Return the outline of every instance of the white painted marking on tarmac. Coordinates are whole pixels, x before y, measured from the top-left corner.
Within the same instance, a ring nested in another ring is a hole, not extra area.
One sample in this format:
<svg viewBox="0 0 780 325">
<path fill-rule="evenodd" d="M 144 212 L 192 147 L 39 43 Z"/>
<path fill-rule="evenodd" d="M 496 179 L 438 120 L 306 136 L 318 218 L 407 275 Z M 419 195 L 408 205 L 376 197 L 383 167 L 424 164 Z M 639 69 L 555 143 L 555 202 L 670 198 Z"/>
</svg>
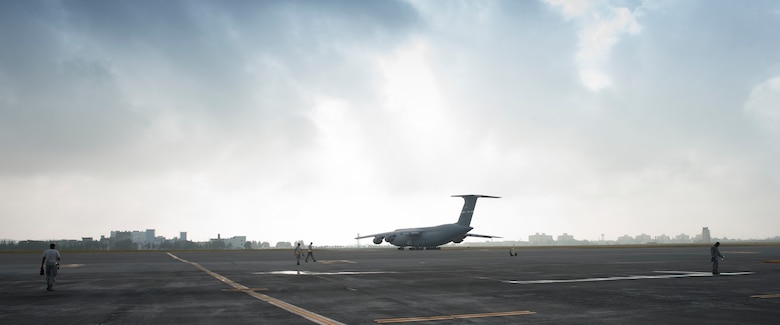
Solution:
<svg viewBox="0 0 780 325">
<path fill-rule="evenodd" d="M 683 278 L 690 277 L 713 277 L 714 275 L 709 272 L 672 271 L 654 271 L 657 273 L 665 273 L 660 275 L 637 275 L 627 276 L 605 277 L 586 278 L 576 279 L 553 279 L 531 280 L 511 280 L 503 281 L 501 282 L 512 284 L 539 284 L 562 283 L 592 282 L 609 281 L 634 280 L 659 279 Z M 719 274 L 722 276 L 733 276 L 754 274 L 754 272 L 724 272 Z"/>
<path fill-rule="evenodd" d="M 317 272 L 309 271 L 287 270 L 281 271 L 259 272 L 255 272 L 252 274 L 261 275 L 354 275 L 375 274 L 396 273 L 398 272 L 382 272 L 378 271 L 364 272 L 352 271 L 330 272 Z"/>
<path fill-rule="evenodd" d="M 278 299 L 262 294 L 258 293 L 243 285 L 218 274 L 205 268 L 198 263 L 182 259 L 168 252 L 167 254 L 173 258 L 184 263 L 190 264 L 217 279 L 225 283 L 238 290 L 258 299 L 297 315 L 307 319 L 315 323 L 323 325 L 345 325 L 345 324 L 296 306 Z"/>
<path fill-rule="evenodd" d="M 61 263 L 60 268 L 75 268 L 84 266 L 86 264 L 62 264 Z"/>
<path fill-rule="evenodd" d="M 315 263 L 328 264 L 341 264 L 345 263 L 350 264 L 356 264 L 356 262 L 349 260 L 321 260 Z"/>
</svg>

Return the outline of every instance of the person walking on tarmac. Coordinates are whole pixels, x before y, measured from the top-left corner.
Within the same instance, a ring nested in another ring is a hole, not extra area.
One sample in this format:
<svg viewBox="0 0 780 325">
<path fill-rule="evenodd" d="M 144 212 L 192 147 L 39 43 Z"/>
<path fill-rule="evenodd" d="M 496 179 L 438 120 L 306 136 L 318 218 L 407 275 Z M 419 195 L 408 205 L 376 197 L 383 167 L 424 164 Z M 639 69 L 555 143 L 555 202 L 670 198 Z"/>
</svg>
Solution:
<svg viewBox="0 0 780 325">
<path fill-rule="evenodd" d="M 711 245 L 711 253 L 712 271 L 712 275 L 716 275 L 720 274 L 718 268 L 719 268 L 719 264 L 718 257 L 722 260 L 726 259 L 723 257 L 719 251 L 720 242 L 716 242 L 712 247 Z"/>
<path fill-rule="evenodd" d="M 298 243 L 296 248 L 295 249 L 295 253 L 297 264 L 298 265 L 300 265 L 300 260 L 302 252 L 302 250 L 300 246 L 300 243 Z"/>
<path fill-rule="evenodd" d="M 61 255 L 59 251 L 55 249 L 56 244 L 50 244 L 50 249 L 44 250 L 41 267 L 41 275 L 45 274 L 46 276 L 47 291 L 54 291 L 54 285 L 59 267 L 59 263 L 61 259 Z"/>
<path fill-rule="evenodd" d="M 308 262 L 309 257 L 311 257 L 314 263 L 315 261 L 316 263 L 316 259 L 314 259 L 313 252 L 313 242 L 310 242 L 310 243 L 308 246 L 307 256 L 306 257 L 305 262 Z"/>
</svg>

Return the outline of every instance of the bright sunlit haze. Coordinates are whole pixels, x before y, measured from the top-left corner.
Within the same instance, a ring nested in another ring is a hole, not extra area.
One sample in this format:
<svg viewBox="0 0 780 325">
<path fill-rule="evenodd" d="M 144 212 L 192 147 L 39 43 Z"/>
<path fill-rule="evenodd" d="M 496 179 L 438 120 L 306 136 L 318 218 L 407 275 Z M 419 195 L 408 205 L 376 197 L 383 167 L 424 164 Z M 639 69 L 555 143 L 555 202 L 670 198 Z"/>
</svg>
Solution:
<svg viewBox="0 0 780 325">
<path fill-rule="evenodd" d="M 471 225 L 475 232 L 521 241 L 536 233 L 569 234 L 580 240 L 614 239 L 624 235 L 695 235 L 708 226 L 713 237 L 766 238 L 780 235 L 780 37 L 780 3 L 772 1 L 61 1 L 6 1 L 0 1 L 0 239 L 72 239 L 107 236 L 113 231 L 155 229 L 157 235 L 171 238 L 186 230 L 191 241 L 234 236 L 269 242 L 302 240 L 320 245 L 354 245 L 356 235 L 456 222 L 464 200 L 450 195 L 477 194 L 501 196 L 478 201 Z"/>
</svg>

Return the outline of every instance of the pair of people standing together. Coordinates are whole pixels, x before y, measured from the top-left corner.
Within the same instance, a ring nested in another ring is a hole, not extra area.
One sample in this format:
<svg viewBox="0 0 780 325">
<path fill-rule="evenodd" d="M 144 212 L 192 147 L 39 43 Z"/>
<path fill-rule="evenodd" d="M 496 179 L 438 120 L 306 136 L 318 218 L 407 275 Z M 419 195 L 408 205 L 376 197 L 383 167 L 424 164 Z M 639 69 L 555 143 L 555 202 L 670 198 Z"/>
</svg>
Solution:
<svg viewBox="0 0 780 325">
<path fill-rule="evenodd" d="M 313 255 L 313 242 L 309 242 L 311 243 L 308 246 L 308 250 L 307 255 L 304 262 L 308 262 L 309 257 L 311 257 L 314 263 L 316 260 Z M 300 265 L 300 260 L 302 253 L 301 245 L 302 244 L 298 243 L 296 248 L 295 249 L 295 253 L 297 264 L 298 265 Z"/>
</svg>

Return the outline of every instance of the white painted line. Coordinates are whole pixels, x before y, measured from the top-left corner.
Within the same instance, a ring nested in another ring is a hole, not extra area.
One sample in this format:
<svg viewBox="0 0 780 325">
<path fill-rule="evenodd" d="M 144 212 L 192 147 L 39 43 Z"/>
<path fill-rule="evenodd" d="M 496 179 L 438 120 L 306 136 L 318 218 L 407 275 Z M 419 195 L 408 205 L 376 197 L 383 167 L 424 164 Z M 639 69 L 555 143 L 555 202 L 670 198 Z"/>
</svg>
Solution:
<svg viewBox="0 0 780 325">
<path fill-rule="evenodd" d="M 710 277 L 715 276 L 708 272 L 669 271 L 654 271 L 657 273 L 666 273 L 662 275 L 638 275 L 626 276 L 604 277 L 573 279 L 554 279 L 532 280 L 507 280 L 501 282 L 512 284 L 538 284 L 561 283 L 593 282 L 608 281 L 634 280 L 657 279 L 685 278 L 688 277 Z M 724 272 L 719 274 L 722 276 L 733 276 L 754 274 L 754 272 Z"/>
<path fill-rule="evenodd" d="M 315 263 L 328 264 L 340 264 L 344 263 L 351 264 L 356 264 L 356 262 L 349 260 L 321 260 L 318 262 Z"/>
<path fill-rule="evenodd" d="M 258 299 L 297 315 L 307 319 L 315 323 L 323 325 L 345 325 L 342 323 L 331 319 L 296 306 L 275 298 L 262 294 L 256 292 L 252 289 L 240 284 L 209 270 L 197 263 L 188 261 L 180 258 L 168 252 L 167 254 L 173 258 L 182 262 L 192 265 L 197 268 L 238 290 Z"/>
</svg>

